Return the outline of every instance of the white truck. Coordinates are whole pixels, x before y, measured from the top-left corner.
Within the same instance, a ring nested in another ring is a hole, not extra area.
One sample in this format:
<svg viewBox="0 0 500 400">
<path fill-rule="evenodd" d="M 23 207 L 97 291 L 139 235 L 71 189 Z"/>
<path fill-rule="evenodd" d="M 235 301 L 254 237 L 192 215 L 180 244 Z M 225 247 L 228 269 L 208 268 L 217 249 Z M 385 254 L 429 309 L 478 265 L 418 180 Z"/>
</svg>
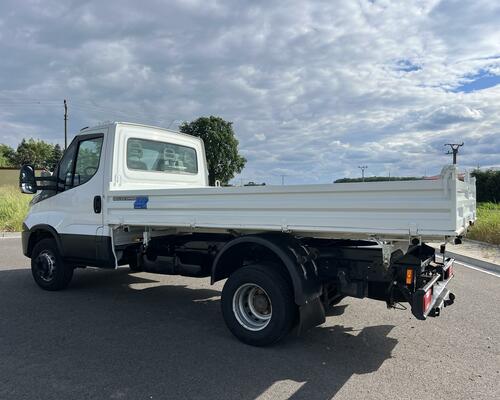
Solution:
<svg viewBox="0 0 500 400">
<path fill-rule="evenodd" d="M 455 166 L 444 167 L 439 180 L 282 186 L 210 187 L 203 143 L 199 138 L 164 129 L 129 123 L 110 123 L 80 131 L 68 147 L 51 177 L 35 177 L 33 166 L 23 165 L 20 174 L 20 188 L 23 193 L 36 193 L 23 226 L 23 253 L 30 258 L 34 280 L 42 289 L 59 290 L 69 286 L 75 268 L 88 266 L 110 268 L 129 265 L 132 270 L 195 277 L 210 277 L 212 283 L 226 279 L 221 298 L 222 313 L 229 330 L 244 343 L 263 346 L 276 342 L 298 325 L 298 332 L 325 322 L 325 310 L 347 296 L 384 300 L 389 308 L 401 302 L 409 303 L 414 316 L 420 320 L 439 315 L 443 307 L 453 303 L 454 296 L 446 287 L 453 276 L 453 260 L 445 256 L 445 243 L 452 241 L 459 242 L 475 219 L 475 182 L 467 175 L 460 181 Z M 440 240 L 443 261 L 438 261 L 433 248 L 424 243 Z"/>
</svg>

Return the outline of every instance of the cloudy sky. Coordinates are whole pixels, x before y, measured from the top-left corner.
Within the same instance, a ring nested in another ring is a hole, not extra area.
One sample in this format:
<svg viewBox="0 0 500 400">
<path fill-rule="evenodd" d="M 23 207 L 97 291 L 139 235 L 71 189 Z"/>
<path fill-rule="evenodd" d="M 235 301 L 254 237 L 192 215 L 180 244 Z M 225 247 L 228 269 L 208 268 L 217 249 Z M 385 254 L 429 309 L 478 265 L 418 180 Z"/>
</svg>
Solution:
<svg viewBox="0 0 500 400">
<path fill-rule="evenodd" d="M 459 160 L 463 168 L 500 165 L 500 1 L 450 1 L 428 0 L 397 2 L 383 0 L 333 1 L 237 1 L 196 0 L 160 1 L 49 1 L 2 0 L 0 7 L 0 141 L 15 147 L 22 137 L 30 136 L 54 142 L 63 142 L 63 98 L 68 99 L 70 137 L 81 128 L 104 120 L 124 120 L 175 128 L 181 121 L 212 114 L 233 121 L 242 152 L 248 160 L 242 179 L 280 183 L 283 174 L 287 183 L 328 182 L 343 176 L 360 176 L 359 165 L 368 165 L 367 175 L 409 175 L 436 174 L 451 157 L 444 154 L 444 142 L 466 142 Z"/>
</svg>

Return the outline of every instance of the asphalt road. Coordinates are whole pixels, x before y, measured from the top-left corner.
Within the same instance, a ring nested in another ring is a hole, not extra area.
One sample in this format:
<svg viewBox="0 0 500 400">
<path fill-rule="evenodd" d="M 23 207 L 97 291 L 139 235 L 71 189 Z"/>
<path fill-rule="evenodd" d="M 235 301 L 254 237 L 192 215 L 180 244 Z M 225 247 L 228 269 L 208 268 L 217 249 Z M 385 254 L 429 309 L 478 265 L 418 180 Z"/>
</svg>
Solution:
<svg viewBox="0 0 500 400">
<path fill-rule="evenodd" d="M 457 297 L 456 303 L 445 310 L 441 317 L 422 321 L 415 320 L 408 311 L 387 310 L 384 304 L 369 300 L 346 299 L 333 309 L 325 324 L 300 337 L 293 335 L 279 345 L 269 348 L 255 348 L 239 343 L 227 330 L 221 317 L 219 297 L 221 286 L 211 287 L 207 279 L 193 279 L 128 272 L 127 268 L 111 271 L 89 269 L 76 271 L 71 288 L 60 292 L 46 292 L 38 288 L 32 280 L 27 259 L 21 255 L 19 239 L 0 239 L 0 399 L 239 399 L 400 399 L 499 399 L 500 393 L 500 278 L 457 266 L 455 280 L 450 284 Z"/>
</svg>

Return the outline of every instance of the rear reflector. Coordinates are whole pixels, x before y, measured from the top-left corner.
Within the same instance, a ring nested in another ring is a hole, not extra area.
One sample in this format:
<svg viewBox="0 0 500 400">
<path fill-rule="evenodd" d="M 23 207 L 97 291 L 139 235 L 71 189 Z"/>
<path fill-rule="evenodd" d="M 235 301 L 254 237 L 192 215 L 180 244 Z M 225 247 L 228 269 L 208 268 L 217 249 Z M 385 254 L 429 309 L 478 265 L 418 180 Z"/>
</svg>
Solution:
<svg viewBox="0 0 500 400">
<path fill-rule="evenodd" d="M 432 295 L 433 291 L 432 287 L 427 290 L 423 297 L 423 312 L 425 313 L 428 309 L 430 307 L 432 300 Z"/>
<path fill-rule="evenodd" d="M 446 270 L 445 274 L 444 279 L 449 279 L 452 275 L 453 277 L 454 272 L 453 271 L 453 264 L 450 264 L 449 268 Z"/>
</svg>

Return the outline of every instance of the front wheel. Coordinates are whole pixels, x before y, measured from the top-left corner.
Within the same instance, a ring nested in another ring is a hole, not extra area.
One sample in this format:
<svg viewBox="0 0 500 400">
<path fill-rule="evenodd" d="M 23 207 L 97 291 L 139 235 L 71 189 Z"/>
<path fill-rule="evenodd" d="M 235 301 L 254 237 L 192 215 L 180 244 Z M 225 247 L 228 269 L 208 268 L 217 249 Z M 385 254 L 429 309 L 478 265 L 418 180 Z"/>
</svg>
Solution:
<svg viewBox="0 0 500 400">
<path fill-rule="evenodd" d="M 43 289 L 53 291 L 64 289 L 69 285 L 73 275 L 73 266 L 67 264 L 63 261 L 58 249 L 56 242 L 52 239 L 43 239 L 34 246 L 31 256 L 31 268 L 33 277 L 36 283 Z"/>
<path fill-rule="evenodd" d="M 221 303 L 223 316 L 227 326 L 236 337 L 245 343 L 256 346 L 263 346 L 272 344 L 283 338 L 292 328 L 296 320 L 297 310 L 294 300 L 293 291 L 291 285 L 285 277 L 277 270 L 278 266 L 271 264 L 256 265 L 240 268 L 229 277 L 223 288 Z"/>
</svg>

